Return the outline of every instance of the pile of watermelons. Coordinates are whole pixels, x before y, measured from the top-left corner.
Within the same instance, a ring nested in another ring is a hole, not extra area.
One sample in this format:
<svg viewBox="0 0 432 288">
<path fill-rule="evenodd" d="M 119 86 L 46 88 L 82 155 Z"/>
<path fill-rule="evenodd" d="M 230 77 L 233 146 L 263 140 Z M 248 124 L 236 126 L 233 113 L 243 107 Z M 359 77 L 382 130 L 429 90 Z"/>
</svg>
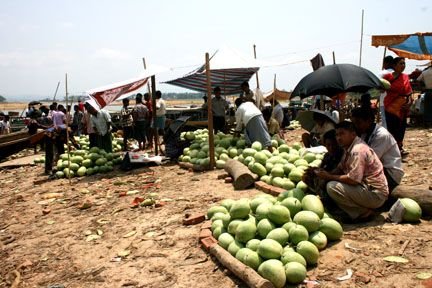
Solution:
<svg viewBox="0 0 432 288">
<path fill-rule="evenodd" d="M 272 185 L 288 190 L 305 185 L 301 180 L 305 170 L 309 167 L 319 167 L 324 156 L 322 153 L 316 153 L 308 152 L 300 143 L 296 142 L 288 146 L 285 141 L 276 136 L 272 139 L 273 153 L 263 148 L 260 142 L 256 142 L 252 143 L 251 147 L 247 149 L 244 138 L 237 138 L 220 132 L 215 135 L 215 160 L 217 168 L 222 169 L 228 159 L 235 159 L 246 165 L 251 171 L 260 176 L 260 180 Z M 183 155 L 179 156 L 179 161 L 184 162 L 189 162 L 193 164 L 209 165 L 209 156 L 208 133 L 207 129 L 200 129 L 193 132 L 186 132 L 182 133 L 181 137 L 193 141 L 191 145 L 183 150 Z"/>
<path fill-rule="evenodd" d="M 114 165 L 119 165 L 122 161 L 122 154 L 117 152 L 122 150 L 121 139 L 114 139 L 112 144 L 114 153 L 108 153 L 102 149 L 96 147 L 88 148 L 89 144 L 88 136 L 74 137 L 80 145 L 82 149 L 71 151 L 69 155 L 67 153 L 61 154 L 56 166 L 57 170 L 56 174 L 57 178 L 81 177 L 87 175 L 91 175 L 99 173 L 106 173 L 112 171 Z"/>
<path fill-rule="evenodd" d="M 225 199 L 216 206 L 211 207 L 207 212 L 207 216 L 212 222 L 211 229 L 214 237 L 218 240 L 218 244 L 243 263 L 257 271 L 261 276 L 272 282 L 275 287 L 283 287 L 287 284 L 299 284 L 305 279 L 308 266 L 316 265 L 319 257 L 319 250 L 324 250 L 328 242 L 340 239 L 343 233 L 342 226 L 328 214 L 324 210 L 321 200 L 316 195 L 305 195 L 303 191 L 281 193 L 277 198 L 267 194 L 259 195 L 252 199 L 243 198 L 239 200 Z"/>
</svg>

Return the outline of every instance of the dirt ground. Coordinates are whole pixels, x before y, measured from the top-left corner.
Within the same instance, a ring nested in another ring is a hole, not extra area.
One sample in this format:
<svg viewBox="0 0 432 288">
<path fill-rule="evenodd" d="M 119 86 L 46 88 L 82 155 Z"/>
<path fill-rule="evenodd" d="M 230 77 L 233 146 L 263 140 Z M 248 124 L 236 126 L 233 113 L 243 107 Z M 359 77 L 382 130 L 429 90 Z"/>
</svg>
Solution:
<svg viewBox="0 0 432 288">
<path fill-rule="evenodd" d="M 0 287 L 49 287 L 54 284 L 62 284 L 67 287 L 244 287 L 244 284 L 201 249 L 198 243 L 199 225 L 183 226 L 182 221 L 186 214 L 205 212 L 213 204 L 225 198 L 250 197 L 261 192 L 254 189 L 243 191 L 234 191 L 231 185 L 216 179 L 221 171 L 195 173 L 184 170 L 175 165 L 142 168 L 125 173 L 117 170 L 103 176 L 99 175 L 72 180 L 71 184 L 62 179 L 34 185 L 35 180 L 44 179 L 42 166 L 30 166 L 0 171 Z M 424 220 L 418 225 L 405 224 L 397 225 L 385 222 L 385 212 L 371 222 L 357 225 L 344 225 L 344 235 L 341 241 L 334 243 L 321 252 L 318 266 L 308 271 L 308 280 L 316 280 L 307 287 L 432 287 L 432 278 L 425 280 L 416 279 L 418 274 L 424 272 L 432 273 L 432 226 L 430 221 Z M 409 185 L 431 185 L 431 158 L 432 130 L 419 130 L 409 129 L 406 136 L 406 147 L 411 151 L 404 166 L 406 173 L 403 181 Z M 133 198 L 155 192 L 166 205 L 158 208 L 143 207 L 131 208 Z M 404 264 L 385 262 L 383 257 L 401 255 L 410 261 Z M 346 275 L 348 268 L 354 273 L 349 280 L 337 281 L 337 277 Z M 300 131 L 288 133 L 287 139 L 299 141 Z M 84 203 L 90 203 L 88 209 L 80 209 Z"/>
</svg>

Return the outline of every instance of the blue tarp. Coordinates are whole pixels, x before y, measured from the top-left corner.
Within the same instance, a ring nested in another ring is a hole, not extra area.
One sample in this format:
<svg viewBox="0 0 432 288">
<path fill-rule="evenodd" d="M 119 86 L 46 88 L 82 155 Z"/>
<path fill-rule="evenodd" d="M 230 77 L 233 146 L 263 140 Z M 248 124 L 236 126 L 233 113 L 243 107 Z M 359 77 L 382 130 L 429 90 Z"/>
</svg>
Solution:
<svg viewBox="0 0 432 288">
<path fill-rule="evenodd" d="M 429 33 L 420 33 L 404 35 L 380 35 L 372 36 L 372 46 L 386 46 L 390 50 L 396 53 L 397 55 L 411 59 L 422 60 L 432 60 L 432 33 L 428 32 Z"/>
</svg>

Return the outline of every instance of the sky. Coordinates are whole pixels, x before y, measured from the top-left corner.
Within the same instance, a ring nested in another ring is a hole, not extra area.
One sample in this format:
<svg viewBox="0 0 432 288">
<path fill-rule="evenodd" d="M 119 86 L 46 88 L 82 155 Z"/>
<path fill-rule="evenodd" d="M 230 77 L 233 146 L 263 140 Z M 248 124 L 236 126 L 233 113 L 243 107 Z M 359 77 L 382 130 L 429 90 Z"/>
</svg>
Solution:
<svg viewBox="0 0 432 288">
<path fill-rule="evenodd" d="M 204 63 L 206 52 L 213 54 L 219 47 L 228 46 L 245 55 L 253 57 L 253 45 L 256 45 L 257 58 L 286 65 L 261 68 L 259 72 L 260 88 L 265 91 L 272 89 L 275 75 L 278 89 L 292 90 L 300 79 L 312 71 L 309 60 L 321 52 L 326 64 L 333 64 L 332 51 L 337 63 L 359 64 L 362 8 L 364 11 L 362 66 L 376 73 L 380 72 L 384 48 L 371 47 L 371 35 L 394 34 L 406 34 L 418 32 L 431 32 L 432 1 L 428 0 L 401 1 L 397 0 L 330 0 L 326 1 L 250 0 L 185 0 L 181 1 L 169 0 L 148 1 L 130 0 L 73 0 L 0 0 L 0 94 L 10 100 L 38 99 L 53 96 L 58 82 L 60 81 L 58 97 L 65 96 L 65 74 L 68 73 L 68 94 L 79 95 L 90 89 L 136 77 L 143 72 L 143 56 L 148 65 L 160 65 L 170 69 L 157 75 L 157 88 L 163 92 L 193 92 L 174 86 L 160 83 L 183 75 Z M 408 60 L 406 72 L 410 72 L 425 61 Z M 249 81 L 252 88 L 256 86 L 255 76 Z"/>
</svg>

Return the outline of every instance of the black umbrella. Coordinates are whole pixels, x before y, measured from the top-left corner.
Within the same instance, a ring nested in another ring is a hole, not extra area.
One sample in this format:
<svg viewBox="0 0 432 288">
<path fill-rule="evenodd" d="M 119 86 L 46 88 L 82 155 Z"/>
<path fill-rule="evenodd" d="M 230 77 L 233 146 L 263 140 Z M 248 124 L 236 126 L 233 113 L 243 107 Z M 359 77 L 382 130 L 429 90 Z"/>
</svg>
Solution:
<svg viewBox="0 0 432 288">
<path fill-rule="evenodd" d="M 382 84 L 379 78 L 367 69 L 351 64 L 334 64 L 319 68 L 319 69 L 305 76 L 297 85 L 291 95 L 291 98 L 299 95 L 302 99 L 314 95 L 323 95 L 332 96 L 344 92 L 365 92 L 372 88 L 382 88 Z"/>
</svg>

